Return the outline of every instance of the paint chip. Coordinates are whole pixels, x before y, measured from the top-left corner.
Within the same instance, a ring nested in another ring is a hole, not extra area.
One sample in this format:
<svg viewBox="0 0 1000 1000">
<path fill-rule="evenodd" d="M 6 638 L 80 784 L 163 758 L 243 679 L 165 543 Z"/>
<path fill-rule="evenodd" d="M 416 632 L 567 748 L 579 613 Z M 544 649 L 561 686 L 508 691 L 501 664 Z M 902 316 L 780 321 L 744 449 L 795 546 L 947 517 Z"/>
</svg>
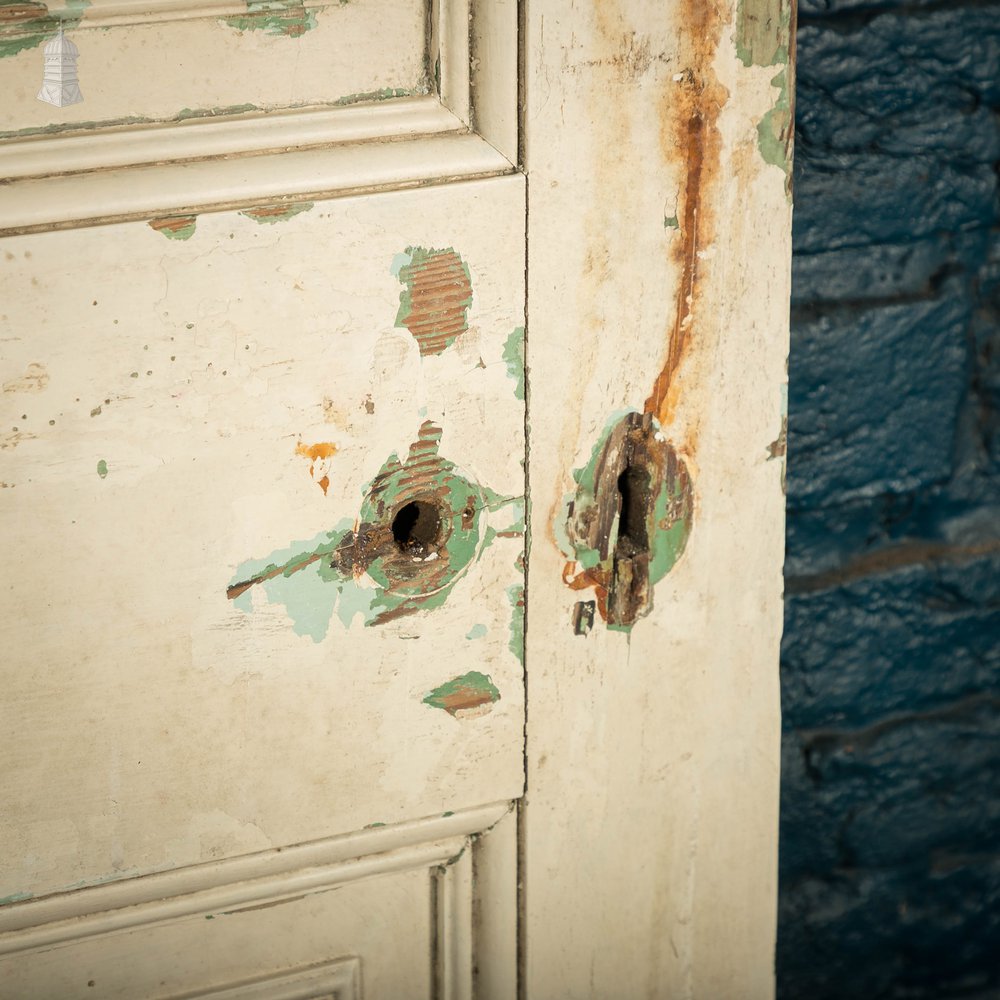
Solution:
<svg viewBox="0 0 1000 1000">
<path fill-rule="evenodd" d="M 97 474 L 101 479 L 105 479 L 108 474 L 108 466 L 106 460 L 102 459 L 97 462 Z"/>
<path fill-rule="evenodd" d="M 326 496 L 330 482 L 329 475 L 331 461 L 337 450 L 337 446 L 331 442 L 321 442 L 311 445 L 307 445 L 300 441 L 296 446 L 296 454 L 309 459 L 310 463 L 309 473 Z"/>
<path fill-rule="evenodd" d="M 443 684 L 433 690 L 423 698 L 423 703 L 431 707 L 442 709 L 454 717 L 460 718 L 485 714 L 501 696 L 490 676 L 477 671 L 470 671 Z"/>
<path fill-rule="evenodd" d="M 403 285 L 395 326 L 408 329 L 417 342 L 422 357 L 441 354 L 467 329 L 467 313 L 472 301 L 472 289 L 470 272 L 460 255 L 451 248 L 441 250 L 409 247 L 403 255 L 396 255 L 391 270 Z"/>
<path fill-rule="evenodd" d="M 279 222 L 287 221 L 299 214 L 311 210 L 314 206 L 314 202 L 296 202 L 254 207 L 238 213 L 260 224 L 266 224 L 273 225 Z"/>
<path fill-rule="evenodd" d="M 176 240 L 188 240 L 194 233 L 196 228 L 197 216 L 174 216 L 149 220 L 148 225 L 155 231 L 160 232 L 169 239 Z"/>
</svg>

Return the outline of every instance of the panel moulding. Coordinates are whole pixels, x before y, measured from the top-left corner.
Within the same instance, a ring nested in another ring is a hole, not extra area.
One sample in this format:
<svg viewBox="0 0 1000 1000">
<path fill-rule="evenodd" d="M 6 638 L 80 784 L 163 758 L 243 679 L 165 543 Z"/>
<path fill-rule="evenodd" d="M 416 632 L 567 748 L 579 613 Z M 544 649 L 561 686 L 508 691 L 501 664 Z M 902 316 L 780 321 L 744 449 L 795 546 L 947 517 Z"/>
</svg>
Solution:
<svg viewBox="0 0 1000 1000">
<path fill-rule="evenodd" d="M 0 236 L 171 215 L 275 204 L 287 199 L 324 198 L 512 173 L 516 168 L 517 126 L 517 9 L 513 0 L 436 0 L 429 18 L 429 52 L 440 94 L 341 107 L 328 106 L 158 123 L 98 126 L 59 134 L 12 137 L 0 143 Z M 130 1 L 89 10 L 87 20 L 106 28 L 129 16 L 143 21 L 190 16 L 195 9 L 188 0 L 167 0 L 141 5 Z M 222 12 L 234 5 L 219 4 Z"/>
<path fill-rule="evenodd" d="M 0 910 L 0 955 L 13 954 L 167 923 L 193 916 L 236 911 L 328 890 L 337 886 L 390 873 L 428 869 L 440 917 L 437 967 L 446 972 L 444 981 L 459 983 L 472 976 L 473 905 L 471 871 L 475 860 L 493 875 L 486 882 L 494 899 L 481 901 L 477 908 L 510 909 L 516 889 L 512 858 L 500 857 L 514 850 L 513 841 L 503 833 L 494 843 L 490 831 L 513 825 L 512 803 L 500 802 L 433 818 L 365 830 L 320 841 L 10 904 Z M 492 941 L 495 932 L 502 937 L 505 928 L 490 921 L 480 924 L 480 948 L 488 954 L 504 947 L 502 940 Z M 456 987 L 446 997 L 466 996 Z M 489 996 L 505 996 L 504 992 L 492 991 Z M 461 883 L 461 894 L 451 887 Z"/>
</svg>

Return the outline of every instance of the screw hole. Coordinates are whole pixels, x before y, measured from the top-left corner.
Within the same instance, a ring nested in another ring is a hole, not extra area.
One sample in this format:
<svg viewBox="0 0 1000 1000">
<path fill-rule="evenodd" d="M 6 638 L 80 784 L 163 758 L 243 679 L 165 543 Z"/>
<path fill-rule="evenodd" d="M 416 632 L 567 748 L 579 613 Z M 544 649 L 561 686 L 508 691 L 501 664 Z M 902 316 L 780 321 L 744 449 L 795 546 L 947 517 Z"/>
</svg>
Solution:
<svg viewBox="0 0 1000 1000">
<path fill-rule="evenodd" d="M 402 506 L 395 515 L 392 522 L 392 532 L 394 540 L 400 549 L 415 556 L 421 556 L 427 553 L 437 541 L 440 533 L 441 521 L 438 509 L 433 504 L 418 500 L 409 502 Z"/>
</svg>

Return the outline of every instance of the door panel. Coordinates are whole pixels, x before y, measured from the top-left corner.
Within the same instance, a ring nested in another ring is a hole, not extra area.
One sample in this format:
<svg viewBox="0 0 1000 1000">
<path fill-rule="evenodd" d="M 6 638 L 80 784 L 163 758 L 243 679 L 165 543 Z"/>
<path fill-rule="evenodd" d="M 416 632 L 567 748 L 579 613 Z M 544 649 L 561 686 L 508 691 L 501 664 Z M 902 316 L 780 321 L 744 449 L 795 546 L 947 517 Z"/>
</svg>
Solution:
<svg viewBox="0 0 1000 1000">
<path fill-rule="evenodd" d="M 5 240 L 2 491 L 9 577 L 2 599 L 6 718 L 2 770 L 7 777 L 3 857 L 21 859 L 4 870 L 3 897 L 43 894 L 516 797 L 522 790 L 523 401 L 519 396 L 523 279 L 523 179 L 515 177 L 269 211 L 201 215 L 188 233 L 153 222 L 16 237 Z"/>
<path fill-rule="evenodd" d="M 238 2 L 199 4 L 162 0 L 138 4 L 128 0 L 97 0 L 48 5 L 34 1 L 0 6 L 0 91 L 6 95 L 0 113 L 0 138 L 66 131 L 95 124 L 134 125 L 141 122 L 182 121 L 310 105 L 333 105 L 431 92 L 428 35 L 429 13 L 423 0 L 365 0 L 361 2 Z M 79 56 L 75 61 L 83 101 L 62 108 L 36 99 L 45 74 L 44 49 L 61 23 Z"/>
<path fill-rule="evenodd" d="M 307 845 L 91 889 L 37 903 L 45 920 L 6 932 L 0 940 L 0 996 L 16 998 L 210 998 L 214 1000 L 315 1000 L 332 996 L 346 1000 L 473 996 L 510 1000 L 515 994 L 516 873 L 513 865 L 515 822 L 508 803 L 396 827 L 381 828 Z"/>
</svg>

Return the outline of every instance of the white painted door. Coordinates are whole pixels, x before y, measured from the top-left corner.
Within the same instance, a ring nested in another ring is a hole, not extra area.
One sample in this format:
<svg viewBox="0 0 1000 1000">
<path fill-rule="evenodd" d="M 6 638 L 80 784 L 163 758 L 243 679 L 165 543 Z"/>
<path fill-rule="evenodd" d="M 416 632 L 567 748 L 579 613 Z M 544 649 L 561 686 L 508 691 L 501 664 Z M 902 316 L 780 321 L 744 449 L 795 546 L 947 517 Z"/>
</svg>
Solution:
<svg viewBox="0 0 1000 1000">
<path fill-rule="evenodd" d="M 789 18 L 778 0 L 691 13 L 686 1 L 577 7 L 502 0 L 245 1 L 196 6 L 184 0 L 69 0 L 65 8 L 0 2 L 0 165 L 8 182 L 0 187 L 0 495 L 6 564 L 0 607 L 4 686 L 0 997 L 353 997 L 768 996 L 773 932 L 781 509 L 779 433 L 788 247 L 785 191 Z"/>
</svg>

